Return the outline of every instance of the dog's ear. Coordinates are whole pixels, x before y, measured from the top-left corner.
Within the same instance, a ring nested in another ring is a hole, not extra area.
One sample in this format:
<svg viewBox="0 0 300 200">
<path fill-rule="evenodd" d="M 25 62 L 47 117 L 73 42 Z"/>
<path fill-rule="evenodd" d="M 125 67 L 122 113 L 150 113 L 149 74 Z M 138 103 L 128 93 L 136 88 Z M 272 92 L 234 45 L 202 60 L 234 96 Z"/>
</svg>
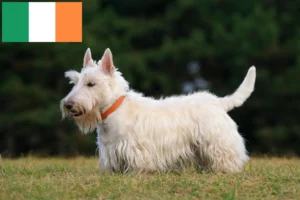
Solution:
<svg viewBox="0 0 300 200">
<path fill-rule="evenodd" d="M 102 57 L 101 62 L 100 62 L 104 72 L 105 72 L 111 75 L 113 74 L 115 69 L 114 66 L 113 61 L 112 54 L 109 48 L 107 48 L 104 53 Z"/>
<path fill-rule="evenodd" d="M 65 72 L 65 77 L 68 78 L 69 78 L 70 82 L 68 83 L 73 84 L 77 84 L 80 78 L 80 74 L 77 72 L 73 70 Z"/>
<path fill-rule="evenodd" d="M 83 61 L 83 66 L 84 68 L 87 67 L 89 62 L 92 61 L 92 56 L 90 48 L 88 48 L 85 53 Z"/>
</svg>

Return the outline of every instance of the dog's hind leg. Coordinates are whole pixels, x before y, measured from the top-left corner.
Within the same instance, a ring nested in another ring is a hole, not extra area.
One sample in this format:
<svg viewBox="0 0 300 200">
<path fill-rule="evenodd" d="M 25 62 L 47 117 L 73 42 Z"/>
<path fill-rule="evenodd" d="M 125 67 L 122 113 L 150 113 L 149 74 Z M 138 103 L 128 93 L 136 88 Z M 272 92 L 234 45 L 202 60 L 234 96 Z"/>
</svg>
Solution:
<svg viewBox="0 0 300 200">
<path fill-rule="evenodd" d="M 205 120 L 199 121 L 199 125 L 198 134 L 195 144 L 197 148 L 195 154 L 200 165 L 202 169 L 207 170 L 217 171 L 224 172 L 238 172 L 242 170 L 243 166 L 249 159 L 245 146 L 243 137 L 238 133 L 236 123 L 224 112 L 219 112 L 219 109 L 210 108 L 211 112 L 207 114 Z"/>
<path fill-rule="evenodd" d="M 234 134 L 229 134 L 227 140 L 217 139 L 212 142 L 207 141 L 204 148 L 199 149 L 201 153 L 200 157 L 202 169 L 206 171 L 206 170 L 220 172 L 240 172 L 242 169 L 244 164 L 248 161 L 249 157 L 248 156 L 245 148 L 243 139 L 236 130 Z"/>
</svg>

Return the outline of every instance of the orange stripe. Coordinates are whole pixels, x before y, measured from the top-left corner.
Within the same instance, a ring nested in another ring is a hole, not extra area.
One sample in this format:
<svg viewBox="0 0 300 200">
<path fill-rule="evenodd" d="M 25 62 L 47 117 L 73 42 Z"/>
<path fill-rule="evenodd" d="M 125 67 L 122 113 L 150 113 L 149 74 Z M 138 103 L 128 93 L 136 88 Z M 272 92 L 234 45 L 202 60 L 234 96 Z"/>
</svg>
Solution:
<svg viewBox="0 0 300 200">
<path fill-rule="evenodd" d="M 56 2 L 56 42 L 82 42 L 82 2 Z"/>
</svg>

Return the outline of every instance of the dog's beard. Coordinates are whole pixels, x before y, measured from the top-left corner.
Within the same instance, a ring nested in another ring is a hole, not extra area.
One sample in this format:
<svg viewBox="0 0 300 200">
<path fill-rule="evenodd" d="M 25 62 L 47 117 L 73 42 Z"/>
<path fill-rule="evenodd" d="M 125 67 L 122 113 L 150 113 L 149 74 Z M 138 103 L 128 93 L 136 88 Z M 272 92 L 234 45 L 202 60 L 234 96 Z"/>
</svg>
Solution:
<svg viewBox="0 0 300 200">
<path fill-rule="evenodd" d="M 89 112 L 77 117 L 73 117 L 72 116 L 68 110 L 64 108 L 63 103 L 61 103 L 60 106 L 62 114 L 62 118 L 68 117 L 72 117 L 74 119 L 81 132 L 82 132 L 85 134 L 92 132 L 96 129 L 97 125 L 102 121 L 100 112 L 97 108 L 97 107 L 94 108 Z"/>
<path fill-rule="evenodd" d="M 101 122 L 101 116 L 100 112 L 97 108 L 93 108 L 91 111 L 80 116 L 76 117 L 74 117 L 74 119 L 80 130 L 82 132 L 86 134 L 90 132 L 92 132 L 96 129 L 97 125 Z"/>
</svg>

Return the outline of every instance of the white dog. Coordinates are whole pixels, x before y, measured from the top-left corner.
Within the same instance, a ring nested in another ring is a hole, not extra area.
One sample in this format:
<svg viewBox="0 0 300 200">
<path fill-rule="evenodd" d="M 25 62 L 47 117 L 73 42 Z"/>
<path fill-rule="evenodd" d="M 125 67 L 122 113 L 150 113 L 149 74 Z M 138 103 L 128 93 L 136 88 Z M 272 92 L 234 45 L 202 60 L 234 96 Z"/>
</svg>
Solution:
<svg viewBox="0 0 300 200">
<path fill-rule="evenodd" d="M 231 95 L 220 98 L 208 92 L 198 92 L 185 96 L 175 96 L 157 100 L 147 97 L 130 89 L 128 83 L 117 70 L 114 66 L 111 51 L 107 48 L 101 60 L 97 64 L 92 58 L 90 49 L 87 50 L 84 57 L 83 67 L 80 73 L 73 71 L 66 72 L 65 76 L 69 78 L 74 85 L 73 89 L 61 102 L 61 108 L 63 116 L 72 115 L 82 132 L 87 133 L 97 128 L 100 163 L 101 169 L 108 170 L 112 172 L 128 172 L 132 171 L 141 172 L 168 171 L 182 168 L 193 163 L 202 170 L 208 170 L 224 172 L 238 172 L 242 170 L 243 166 L 249 159 L 243 139 L 237 130 L 237 126 L 227 113 L 235 107 L 240 107 L 253 91 L 256 75 L 255 67 L 251 67 L 243 82 L 237 90 Z"/>
</svg>

